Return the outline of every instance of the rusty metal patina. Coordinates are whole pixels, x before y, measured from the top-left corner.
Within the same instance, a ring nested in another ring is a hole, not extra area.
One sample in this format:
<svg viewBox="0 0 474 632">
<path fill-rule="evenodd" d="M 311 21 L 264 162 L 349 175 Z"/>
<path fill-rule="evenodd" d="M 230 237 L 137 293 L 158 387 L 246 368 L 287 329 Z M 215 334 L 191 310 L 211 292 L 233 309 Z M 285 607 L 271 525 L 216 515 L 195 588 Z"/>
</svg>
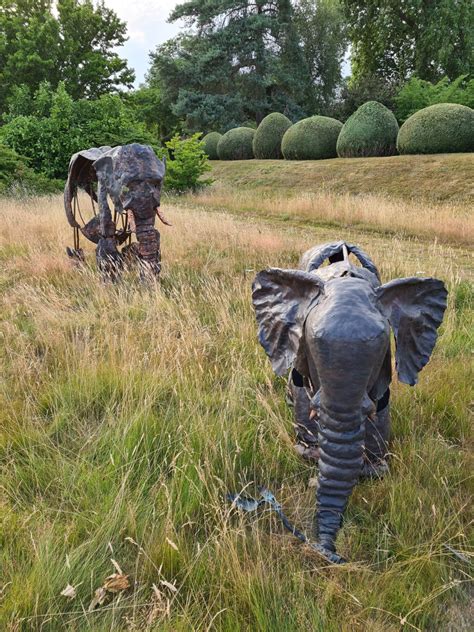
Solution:
<svg viewBox="0 0 474 632">
<path fill-rule="evenodd" d="M 67 249 L 68 255 L 77 262 L 84 262 L 84 253 L 79 243 L 81 234 L 90 241 L 97 244 L 96 251 L 97 264 L 104 277 L 114 280 L 118 277 L 126 260 L 134 259 L 138 261 L 142 277 L 149 276 L 159 277 L 161 266 L 160 235 L 155 228 L 155 215 L 165 224 L 169 225 L 160 208 L 161 191 L 166 168 L 165 162 L 158 159 L 151 147 L 134 143 L 112 148 L 107 146 L 80 151 L 72 156 L 64 193 L 64 201 L 67 220 L 73 229 L 75 247 Z M 93 218 L 85 220 L 86 214 L 79 206 L 78 189 L 82 189 L 90 198 Z M 137 242 L 130 243 L 135 233 Z M 113 208 L 108 205 L 111 200 Z"/>
</svg>

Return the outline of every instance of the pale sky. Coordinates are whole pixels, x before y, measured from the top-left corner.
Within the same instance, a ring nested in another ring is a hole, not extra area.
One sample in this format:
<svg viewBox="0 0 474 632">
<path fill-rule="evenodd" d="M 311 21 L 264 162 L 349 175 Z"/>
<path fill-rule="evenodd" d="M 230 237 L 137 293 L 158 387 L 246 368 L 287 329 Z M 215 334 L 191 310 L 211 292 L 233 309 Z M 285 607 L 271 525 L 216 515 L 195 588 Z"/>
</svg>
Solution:
<svg viewBox="0 0 474 632">
<path fill-rule="evenodd" d="M 162 43 L 178 34 L 183 25 L 179 22 L 168 24 L 167 19 L 172 10 L 181 0 L 140 0 L 136 1 L 130 0 L 105 0 L 105 5 L 114 10 L 120 18 L 127 23 L 128 42 L 117 50 L 120 56 L 127 59 L 131 67 L 136 71 L 136 85 L 144 81 L 144 77 L 149 67 L 149 52 Z"/>
</svg>

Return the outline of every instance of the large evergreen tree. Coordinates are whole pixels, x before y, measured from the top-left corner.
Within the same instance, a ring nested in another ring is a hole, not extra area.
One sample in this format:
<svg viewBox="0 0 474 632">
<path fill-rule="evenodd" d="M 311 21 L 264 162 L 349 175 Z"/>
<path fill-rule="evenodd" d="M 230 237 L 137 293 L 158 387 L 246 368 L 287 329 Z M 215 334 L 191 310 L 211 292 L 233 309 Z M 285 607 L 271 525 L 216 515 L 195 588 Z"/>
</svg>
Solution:
<svg viewBox="0 0 474 632">
<path fill-rule="evenodd" d="M 216 129 L 223 131 L 247 120 L 259 122 L 271 111 L 281 111 L 293 118 L 303 115 L 310 86 L 309 71 L 302 53 L 294 22 L 294 10 L 290 0 L 209 0 L 203 3 L 199 0 L 191 0 L 178 5 L 170 16 L 170 20 L 184 19 L 190 30 L 185 34 L 161 46 L 151 55 L 152 63 L 149 75 L 150 86 L 157 85 L 178 117 L 184 117 L 186 126 L 189 131 Z"/>
<path fill-rule="evenodd" d="M 472 73 L 474 69 L 474 3 L 470 0 L 343 0 L 352 44 L 353 71 L 356 78 L 373 75 L 381 76 L 391 81 L 401 81 L 414 74 L 423 79 L 433 81 L 445 76 L 454 79 L 462 74 Z"/>
<path fill-rule="evenodd" d="M 343 59 L 347 48 L 346 30 L 342 7 L 340 0 L 300 0 L 296 4 L 296 26 L 301 43 L 305 60 L 310 72 L 312 87 L 310 91 L 312 106 L 312 113 L 326 114 L 330 109 L 334 99 L 336 91 L 342 80 L 341 71 Z"/>
<path fill-rule="evenodd" d="M 33 93 L 42 81 L 48 80 L 54 87 L 63 80 L 68 91 L 74 98 L 95 97 L 114 90 L 121 86 L 131 86 L 134 79 L 134 73 L 114 50 L 126 41 L 126 25 L 101 1 L 95 4 L 90 0 L 57 0 L 55 4 L 57 11 L 53 13 L 53 0 L 3 0 L 0 4 L 0 83 L 2 87 L 0 95 L 0 111 L 5 111 L 5 105 L 16 86 L 26 85 Z"/>
</svg>

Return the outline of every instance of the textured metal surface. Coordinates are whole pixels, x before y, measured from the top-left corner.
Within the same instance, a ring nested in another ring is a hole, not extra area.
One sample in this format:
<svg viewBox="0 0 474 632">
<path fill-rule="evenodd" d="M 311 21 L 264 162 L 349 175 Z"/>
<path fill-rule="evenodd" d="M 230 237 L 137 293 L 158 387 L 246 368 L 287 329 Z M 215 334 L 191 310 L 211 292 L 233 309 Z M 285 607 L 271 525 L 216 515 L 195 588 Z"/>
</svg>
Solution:
<svg viewBox="0 0 474 632">
<path fill-rule="evenodd" d="M 134 143 L 126 146 L 91 148 L 74 154 L 71 159 L 64 195 L 66 218 L 75 231 L 75 248 L 67 250 L 73 258 L 78 250 L 78 232 L 97 245 L 96 254 L 99 269 L 110 278 L 117 278 L 123 265 L 123 253 L 118 250 L 119 246 L 130 239 L 132 232 L 136 234 L 138 244 L 135 253 L 140 263 L 141 274 L 158 276 L 161 268 L 160 237 L 154 226 L 156 214 L 163 223 L 169 224 L 160 209 L 161 190 L 165 172 L 165 163 L 159 160 L 149 146 Z M 77 192 L 79 187 L 89 195 L 95 213 L 94 201 L 98 206 L 98 214 L 89 221 L 85 222 L 78 207 Z M 122 228 L 117 225 L 120 217 L 122 222 Z M 109 199 L 113 205 L 113 211 L 109 205 Z"/>
<path fill-rule="evenodd" d="M 305 534 L 294 526 L 284 513 L 281 505 L 277 500 L 271 491 L 265 488 L 260 488 L 260 497 L 258 500 L 238 494 L 228 494 L 227 499 L 239 509 L 251 514 L 262 507 L 267 507 L 273 511 L 278 517 L 286 529 L 292 533 L 296 538 L 310 547 L 316 552 L 332 564 L 341 564 L 346 563 L 344 559 L 336 553 L 328 550 L 320 544 L 316 542 L 312 542 Z"/>
<path fill-rule="evenodd" d="M 317 496 L 316 531 L 319 544 L 329 553 L 334 553 L 336 537 L 341 525 L 343 513 L 353 488 L 369 462 L 374 471 L 383 472 L 390 428 L 388 389 L 391 380 L 390 327 L 394 332 L 396 344 L 396 362 L 399 379 L 409 384 L 416 383 L 418 373 L 428 361 L 434 346 L 446 306 L 447 291 L 441 281 L 429 278 L 400 279 L 381 286 L 377 269 L 368 256 L 356 246 L 340 241 L 314 247 L 302 256 L 301 264 L 305 271 L 270 268 L 257 274 L 253 286 L 253 300 L 259 331 L 259 339 L 278 375 L 283 375 L 292 365 L 311 386 L 310 412 L 318 419 L 319 470 Z M 354 265 L 349 258 L 352 252 L 363 266 Z M 306 415 L 302 401 L 298 413 Z M 327 259 L 330 265 L 322 266 Z"/>
</svg>

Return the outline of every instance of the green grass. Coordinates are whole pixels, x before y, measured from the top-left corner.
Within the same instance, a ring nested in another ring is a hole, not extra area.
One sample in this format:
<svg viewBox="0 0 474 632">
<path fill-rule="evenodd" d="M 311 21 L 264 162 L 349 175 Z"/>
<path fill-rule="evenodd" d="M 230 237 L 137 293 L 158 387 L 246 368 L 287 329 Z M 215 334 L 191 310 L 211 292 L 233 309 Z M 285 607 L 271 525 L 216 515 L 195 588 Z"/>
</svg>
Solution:
<svg viewBox="0 0 474 632">
<path fill-rule="evenodd" d="M 302 251 L 314 243 L 340 238 L 341 228 L 245 217 L 193 209 L 188 199 L 167 209 L 174 226 L 162 230 L 164 272 L 161 286 L 141 287 L 132 271 L 118 286 L 104 286 L 94 273 L 92 249 L 88 248 L 88 267 L 82 272 L 70 268 L 63 247 L 71 241 L 59 198 L 4 204 L 8 222 L 1 237 L 0 302 L 0 416 L 1 434 L 0 559 L 1 593 L 0 630 L 54 630 L 258 631 L 452 630 L 462 620 L 470 630 L 469 589 L 470 567 L 446 549 L 447 545 L 467 556 L 472 552 L 470 462 L 472 386 L 473 318 L 472 264 L 465 249 L 397 235 L 391 242 L 383 235 L 348 227 L 342 235 L 366 249 L 379 265 L 384 280 L 423 272 L 444 278 L 450 291 L 449 305 L 435 352 L 415 389 L 394 383 L 391 473 L 383 480 L 359 485 L 351 499 L 337 549 L 352 562 L 343 567 L 332 567 L 296 541 L 271 515 L 236 516 L 224 501 L 227 491 L 246 489 L 251 495 L 261 483 L 272 488 L 295 524 L 310 532 L 315 490 L 307 485 L 316 472 L 294 454 L 291 414 L 284 402 L 285 381 L 275 377 L 257 341 L 249 288 L 255 271 L 268 265 L 295 266 Z M 131 587 L 88 613 L 93 593 L 114 570 L 113 558 L 130 577 Z M 73 601 L 59 594 L 69 583 L 78 589 Z"/>
<path fill-rule="evenodd" d="M 395 156 L 379 158 L 351 158 L 308 161 L 259 160 L 228 162 L 213 162 L 211 176 L 220 182 L 241 189 L 257 189 L 285 196 L 292 192 L 309 192 L 318 193 L 322 191 L 334 193 L 363 194 L 377 194 L 433 202 L 453 201 L 471 203 L 474 192 L 474 154 L 445 154 L 414 156 Z"/>
</svg>

